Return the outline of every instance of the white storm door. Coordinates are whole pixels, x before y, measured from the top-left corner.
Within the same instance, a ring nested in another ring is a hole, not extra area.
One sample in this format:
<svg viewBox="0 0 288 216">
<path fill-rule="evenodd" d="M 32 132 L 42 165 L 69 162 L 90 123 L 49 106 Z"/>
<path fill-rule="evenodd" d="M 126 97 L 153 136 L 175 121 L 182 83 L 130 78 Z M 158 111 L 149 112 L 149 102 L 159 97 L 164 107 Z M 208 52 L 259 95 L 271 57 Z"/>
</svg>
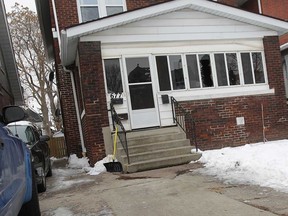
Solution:
<svg viewBox="0 0 288 216">
<path fill-rule="evenodd" d="M 127 74 L 129 97 L 130 109 L 131 125 L 132 129 L 152 127 L 159 126 L 158 112 L 155 106 L 155 101 L 151 76 L 150 66 L 148 57 L 133 57 L 125 59 Z"/>
</svg>

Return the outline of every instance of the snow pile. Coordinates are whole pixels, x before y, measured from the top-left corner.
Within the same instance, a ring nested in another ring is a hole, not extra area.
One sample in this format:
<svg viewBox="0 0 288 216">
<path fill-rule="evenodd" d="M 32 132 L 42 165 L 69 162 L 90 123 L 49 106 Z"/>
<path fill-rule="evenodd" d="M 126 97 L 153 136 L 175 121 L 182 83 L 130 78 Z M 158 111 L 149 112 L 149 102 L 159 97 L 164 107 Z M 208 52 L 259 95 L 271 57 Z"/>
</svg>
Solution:
<svg viewBox="0 0 288 216">
<path fill-rule="evenodd" d="M 103 159 L 95 163 L 94 167 L 90 167 L 89 163 L 87 162 L 89 161 L 87 157 L 79 158 L 74 154 L 72 156 L 71 154 L 68 160 L 68 168 L 77 169 L 81 169 L 86 172 L 90 175 L 97 175 L 103 172 L 106 172 L 106 167 L 105 169 L 104 163 L 112 162 L 112 155 L 109 155 L 107 156 Z"/>
<path fill-rule="evenodd" d="M 86 167 L 89 167 L 90 166 L 88 161 L 90 160 L 86 157 L 79 158 L 75 155 L 77 154 L 73 154 L 71 155 L 70 156 L 68 160 L 68 168 L 77 169 L 82 169 Z"/>
<path fill-rule="evenodd" d="M 103 159 L 100 161 L 96 162 L 93 168 L 92 167 L 88 173 L 90 175 L 97 175 L 101 173 L 102 172 L 106 172 L 106 167 L 105 169 L 104 163 L 107 163 L 112 161 L 112 155 L 109 155 L 107 156 Z"/>
<path fill-rule="evenodd" d="M 270 187 L 283 192 L 288 192 L 288 140 L 283 140 L 279 141 L 276 141 L 264 143 L 248 144 L 244 146 L 231 148 L 232 147 L 225 148 L 218 150 L 210 150 L 202 152 L 202 156 L 199 161 L 200 162 L 205 163 L 205 168 L 199 170 L 201 173 L 215 176 L 227 183 L 238 184 L 250 184 Z"/>
</svg>

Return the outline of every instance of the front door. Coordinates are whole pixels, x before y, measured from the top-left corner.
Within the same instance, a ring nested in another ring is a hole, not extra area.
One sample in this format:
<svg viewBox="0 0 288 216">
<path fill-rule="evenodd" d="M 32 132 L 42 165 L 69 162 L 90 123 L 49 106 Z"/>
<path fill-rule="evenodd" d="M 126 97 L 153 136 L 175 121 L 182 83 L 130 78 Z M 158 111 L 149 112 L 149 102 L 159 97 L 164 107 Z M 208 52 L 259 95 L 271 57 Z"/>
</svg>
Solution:
<svg viewBox="0 0 288 216">
<path fill-rule="evenodd" d="M 131 112 L 130 113 L 132 130 L 133 129 L 151 127 L 155 126 L 159 126 L 159 121 L 158 114 L 157 110 L 155 106 L 155 101 L 151 76 L 150 66 L 148 57 L 134 57 L 132 58 L 127 58 L 125 59 L 127 74 L 129 97 L 130 108 Z"/>
</svg>

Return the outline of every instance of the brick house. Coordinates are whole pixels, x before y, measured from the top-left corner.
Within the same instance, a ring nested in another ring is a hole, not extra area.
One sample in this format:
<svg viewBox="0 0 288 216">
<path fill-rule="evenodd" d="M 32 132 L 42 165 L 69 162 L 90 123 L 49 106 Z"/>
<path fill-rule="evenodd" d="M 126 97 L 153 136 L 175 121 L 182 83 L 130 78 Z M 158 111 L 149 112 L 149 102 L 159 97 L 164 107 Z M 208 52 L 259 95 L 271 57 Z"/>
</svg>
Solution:
<svg viewBox="0 0 288 216">
<path fill-rule="evenodd" d="M 117 0 L 111 1 L 81 0 L 56 0 L 44 1 L 36 0 L 42 30 L 49 56 L 56 61 L 58 86 L 60 95 L 68 152 L 80 154 L 86 151 L 92 165 L 105 156 L 105 135 L 113 130 L 111 116 L 109 111 L 111 95 L 121 98 L 121 103 L 114 106 L 117 113 L 122 114 L 124 127 L 128 131 L 149 128 L 161 128 L 175 125 L 171 105 L 171 95 L 194 117 L 196 124 L 196 134 L 198 146 L 203 150 L 263 141 L 263 132 L 268 140 L 287 138 L 288 117 L 279 41 L 279 37 L 288 33 L 288 23 L 280 20 L 239 9 L 247 1 L 176 0 L 172 1 L 158 0 Z"/>
<path fill-rule="evenodd" d="M 13 48 L 7 21 L 5 8 L 4 3 L 2 0 L 0 2 L 0 111 L 4 106 L 11 105 L 23 105 L 23 99 L 22 92 L 19 79 L 18 71 L 16 65 Z"/>
</svg>

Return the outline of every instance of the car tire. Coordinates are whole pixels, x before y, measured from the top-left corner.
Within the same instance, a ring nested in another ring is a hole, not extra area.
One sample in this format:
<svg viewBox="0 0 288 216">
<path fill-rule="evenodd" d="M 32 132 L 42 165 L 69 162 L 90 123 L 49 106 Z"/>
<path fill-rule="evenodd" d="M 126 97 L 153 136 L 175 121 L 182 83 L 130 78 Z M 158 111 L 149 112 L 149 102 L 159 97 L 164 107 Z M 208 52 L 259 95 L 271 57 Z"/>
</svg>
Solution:
<svg viewBox="0 0 288 216">
<path fill-rule="evenodd" d="M 53 176 L 52 175 L 52 169 L 51 160 L 49 160 L 49 166 L 48 171 L 46 176 L 49 177 Z"/>
<path fill-rule="evenodd" d="M 33 216 L 41 216 L 39 201 L 38 196 L 36 180 L 35 174 L 32 170 L 32 196 L 31 200 L 23 205 L 18 215 L 19 216 L 28 216 L 26 215 Z"/>
<path fill-rule="evenodd" d="M 41 172 L 39 173 L 38 174 L 41 179 L 41 183 L 37 185 L 38 189 L 38 193 L 41 193 L 46 191 L 46 177 L 44 172 L 44 168 L 42 167 L 40 168 Z"/>
</svg>

